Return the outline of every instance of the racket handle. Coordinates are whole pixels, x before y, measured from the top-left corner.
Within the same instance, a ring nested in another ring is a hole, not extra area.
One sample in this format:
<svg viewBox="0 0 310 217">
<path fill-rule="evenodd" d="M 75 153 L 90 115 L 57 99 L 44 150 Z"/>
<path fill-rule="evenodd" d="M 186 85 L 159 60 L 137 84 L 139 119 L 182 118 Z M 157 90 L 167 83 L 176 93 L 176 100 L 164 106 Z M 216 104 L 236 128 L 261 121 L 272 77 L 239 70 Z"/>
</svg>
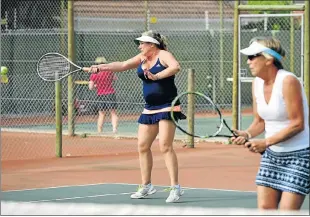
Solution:
<svg viewBox="0 0 310 217">
<path fill-rule="evenodd" d="M 87 73 L 92 73 L 91 68 L 92 67 L 83 67 L 82 70 Z M 100 72 L 99 71 L 99 68 L 97 66 L 96 70 L 97 68 L 96 73 Z"/>
<path fill-rule="evenodd" d="M 83 67 L 82 70 L 87 73 L 91 73 L 90 70 L 92 68 L 88 67 Z"/>
</svg>

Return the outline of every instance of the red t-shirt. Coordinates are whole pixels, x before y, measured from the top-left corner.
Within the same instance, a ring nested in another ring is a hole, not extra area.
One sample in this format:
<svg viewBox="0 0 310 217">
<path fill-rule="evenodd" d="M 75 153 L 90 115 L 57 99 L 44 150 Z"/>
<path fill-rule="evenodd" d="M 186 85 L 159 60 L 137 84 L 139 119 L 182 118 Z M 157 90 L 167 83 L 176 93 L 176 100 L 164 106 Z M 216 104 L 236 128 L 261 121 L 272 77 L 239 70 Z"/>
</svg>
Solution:
<svg viewBox="0 0 310 217">
<path fill-rule="evenodd" d="M 93 81 L 96 86 L 97 91 L 97 95 L 105 95 L 115 93 L 115 89 L 113 87 L 113 81 L 116 80 L 116 77 L 114 73 L 110 71 L 102 71 L 96 74 L 91 74 L 90 79 L 90 81 Z"/>
</svg>

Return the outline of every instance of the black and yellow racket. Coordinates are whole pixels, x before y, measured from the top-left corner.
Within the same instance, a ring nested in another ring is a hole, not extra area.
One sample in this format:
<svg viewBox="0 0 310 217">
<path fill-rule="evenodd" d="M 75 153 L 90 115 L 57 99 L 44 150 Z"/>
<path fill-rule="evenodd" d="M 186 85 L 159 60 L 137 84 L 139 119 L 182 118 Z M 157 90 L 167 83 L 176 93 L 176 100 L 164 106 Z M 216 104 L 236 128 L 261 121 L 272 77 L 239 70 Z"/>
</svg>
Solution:
<svg viewBox="0 0 310 217">
<path fill-rule="evenodd" d="M 181 102 L 181 112 L 187 115 L 187 120 L 175 120 L 174 109 L 171 110 L 171 117 L 174 123 L 179 130 L 186 134 L 190 136 L 199 138 L 203 139 L 212 138 L 216 137 L 228 140 L 232 137 L 239 137 L 229 126 L 226 121 L 223 117 L 222 113 L 213 101 L 209 97 L 202 93 L 198 92 L 192 92 L 188 91 L 180 94 L 174 99 L 171 106 L 173 108 Z M 259 154 L 263 154 L 263 152 Z"/>
<path fill-rule="evenodd" d="M 176 121 L 174 117 L 174 110 L 171 110 L 171 117 L 177 128 L 187 135 L 204 139 L 214 137 L 219 137 L 230 138 L 234 136 L 237 137 L 236 133 L 230 128 L 219 109 L 216 105 L 209 97 L 202 93 L 198 92 L 183 92 L 174 99 L 172 103 L 172 107 L 176 106 L 179 101 L 181 104 L 181 112 L 187 115 L 187 118 L 191 120 L 191 123 L 187 120 L 180 120 Z M 224 125 L 226 129 L 224 131 Z"/>
</svg>

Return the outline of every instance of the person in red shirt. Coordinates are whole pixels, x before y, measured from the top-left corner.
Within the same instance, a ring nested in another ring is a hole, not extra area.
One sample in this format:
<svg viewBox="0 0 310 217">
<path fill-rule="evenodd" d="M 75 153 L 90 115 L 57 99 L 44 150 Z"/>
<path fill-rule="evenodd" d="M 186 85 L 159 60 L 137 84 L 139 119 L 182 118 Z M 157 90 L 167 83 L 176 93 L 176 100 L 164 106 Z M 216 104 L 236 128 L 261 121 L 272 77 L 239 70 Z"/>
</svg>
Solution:
<svg viewBox="0 0 310 217">
<path fill-rule="evenodd" d="M 104 120 L 106 112 L 111 112 L 111 120 L 113 129 L 113 133 L 117 133 L 118 117 L 116 111 L 117 107 L 115 91 L 113 87 L 113 81 L 117 79 L 115 74 L 110 71 L 101 71 L 96 74 L 91 74 L 89 84 L 89 89 L 91 90 L 96 89 L 97 95 L 94 105 L 94 109 L 98 110 L 97 131 L 101 134 L 104 123 Z M 95 62 L 98 64 L 102 64 L 107 62 L 104 57 L 98 57 Z"/>
</svg>

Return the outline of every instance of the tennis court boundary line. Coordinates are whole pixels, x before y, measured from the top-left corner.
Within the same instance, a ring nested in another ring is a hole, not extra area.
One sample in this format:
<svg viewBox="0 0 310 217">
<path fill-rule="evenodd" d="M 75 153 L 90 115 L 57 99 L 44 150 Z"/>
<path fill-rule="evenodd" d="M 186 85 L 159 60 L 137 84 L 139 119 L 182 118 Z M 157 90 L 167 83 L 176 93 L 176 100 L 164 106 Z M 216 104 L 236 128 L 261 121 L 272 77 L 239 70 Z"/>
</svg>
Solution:
<svg viewBox="0 0 310 217">
<path fill-rule="evenodd" d="M 72 200 L 79 199 L 92 198 L 103 197 L 110 196 L 114 196 L 127 195 L 135 193 L 133 192 L 123 192 L 119 193 L 113 193 L 103 194 L 93 195 L 83 196 L 69 197 L 63 198 L 47 199 L 39 200 L 29 201 L 25 201 L 25 203 L 31 203 L 48 202 L 57 201 Z"/>
<path fill-rule="evenodd" d="M 14 190 L 2 191 L 3 193 L 10 192 L 17 192 L 26 191 L 41 190 L 54 189 L 61 188 L 80 187 L 94 186 L 99 185 L 125 185 L 134 186 L 138 186 L 141 184 L 125 183 L 95 183 L 93 184 L 74 185 L 52 186 L 52 187 L 39 188 L 25 189 Z M 194 190 L 201 190 L 220 191 L 234 192 L 247 193 L 256 193 L 256 191 L 245 191 L 239 190 L 225 189 L 207 188 L 197 188 L 182 186 L 183 189 Z M 156 188 L 156 186 L 159 187 L 168 188 L 172 186 L 160 185 L 154 185 Z"/>
<path fill-rule="evenodd" d="M 73 200 L 77 199 L 94 198 L 110 196 L 115 196 L 126 195 L 133 194 L 136 192 L 134 191 L 130 192 L 126 192 L 114 193 L 101 194 L 93 195 L 84 196 L 68 197 L 63 198 L 47 199 L 39 200 L 29 201 L 25 201 L 25 203 L 31 203 L 48 202 L 56 201 Z M 164 189 L 163 190 L 159 190 L 155 192 L 157 193 L 164 193 L 168 192 Z M 182 189 L 185 191 L 189 190 L 191 189 Z"/>
</svg>

